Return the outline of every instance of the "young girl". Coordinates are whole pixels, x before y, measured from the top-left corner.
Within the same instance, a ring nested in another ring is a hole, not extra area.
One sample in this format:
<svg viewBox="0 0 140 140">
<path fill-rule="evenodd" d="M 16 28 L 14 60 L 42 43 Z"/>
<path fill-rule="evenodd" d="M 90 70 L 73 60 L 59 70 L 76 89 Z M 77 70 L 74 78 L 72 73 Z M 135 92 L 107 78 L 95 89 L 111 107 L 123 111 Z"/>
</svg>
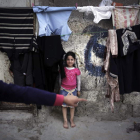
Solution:
<svg viewBox="0 0 140 140">
<path fill-rule="evenodd" d="M 80 71 L 77 67 L 76 69 L 75 66 L 76 60 L 75 53 L 71 52 L 68 52 L 65 56 L 65 63 L 66 67 L 64 68 L 65 70 L 66 77 L 61 80 L 63 81 L 58 81 L 61 83 L 61 87 L 60 94 L 64 95 L 65 96 L 78 96 L 76 95 L 80 96 L 80 86 L 81 82 L 80 77 L 81 72 Z M 64 122 L 63 126 L 64 128 L 68 128 L 67 113 L 67 107 L 70 107 L 70 119 L 71 127 L 75 127 L 76 126 L 74 122 L 74 114 L 75 108 L 73 106 L 69 106 L 64 103 L 63 102 L 62 109 Z M 59 78 L 60 80 L 62 79 L 60 78 Z"/>
</svg>

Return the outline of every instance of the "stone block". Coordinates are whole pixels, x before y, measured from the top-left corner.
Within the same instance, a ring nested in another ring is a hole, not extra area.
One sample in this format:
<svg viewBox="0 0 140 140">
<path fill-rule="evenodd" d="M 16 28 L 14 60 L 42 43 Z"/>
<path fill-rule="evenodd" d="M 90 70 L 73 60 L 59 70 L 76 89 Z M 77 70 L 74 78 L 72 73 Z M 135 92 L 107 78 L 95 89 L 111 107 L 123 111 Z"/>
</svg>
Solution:
<svg viewBox="0 0 140 140">
<path fill-rule="evenodd" d="M 49 4 L 49 0 L 35 0 L 35 5 L 38 6 L 48 6 Z"/>
<path fill-rule="evenodd" d="M 89 102 L 86 104 L 86 115 L 92 117 L 93 117 L 100 120 L 110 120 L 108 121 L 115 120 L 123 120 L 128 118 L 132 116 L 132 105 L 127 105 L 123 104 L 120 102 L 115 103 L 114 113 L 113 111 L 112 113 L 110 106 L 110 102 L 106 101 L 104 103 L 99 101 L 95 103 Z"/>
<path fill-rule="evenodd" d="M 140 105 L 133 105 L 133 117 L 140 117 Z"/>
<path fill-rule="evenodd" d="M 93 91 L 95 90 L 91 91 L 88 91 L 87 101 L 89 102 L 96 103 L 97 101 L 98 96 L 99 92 L 97 91 Z"/>
<path fill-rule="evenodd" d="M 123 103 L 126 104 L 136 105 L 140 105 L 140 93 L 138 92 L 133 92 L 129 94 L 124 94 L 123 96 L 124 98 Z"/>
<path fill-rule="evenodd" d="M 0 7 L 26 7 L 26 0 L 19 0 L 21 1 L 13 0 L 0 0 Z"/>
<path fill-rule="evenodd" d="M 67 0 L 61 0 L 57 1 L 59 0 L 54 0 L 56 6 L 75 6 L 76 2 L 78 5 L 79 6 L 86 6 L 91 5 L 98 6 L 99 2 L 98 0 L 90 1 L 92 0 L 87 1 L 89 0 L 79 0 L 75 1 L 69 0 L 65 1 Z"/>
<path fill-rule="evenodd" d="M 85 104 L 84 106 L 80 106 L 76 107 L 75 112 L 75 116 L 81 116 L 79 117 L 84 116 L 86 115 L 86 111 Z"/>
</svg>

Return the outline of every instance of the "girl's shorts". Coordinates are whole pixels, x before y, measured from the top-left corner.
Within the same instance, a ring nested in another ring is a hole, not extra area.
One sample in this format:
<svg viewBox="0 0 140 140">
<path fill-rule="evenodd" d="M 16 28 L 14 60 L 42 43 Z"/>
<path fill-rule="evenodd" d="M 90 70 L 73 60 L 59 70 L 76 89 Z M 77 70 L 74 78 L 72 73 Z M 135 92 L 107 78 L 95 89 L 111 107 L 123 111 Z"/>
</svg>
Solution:
<svg viewBox="0 0 140 140">
<path fill-rule="evenodd" d="M 65 96 L 73 94 L 75 96 L 77 96 L 77 90 L 76 89 L 70 90 L 61 89 L 60 92 L 60 94 Z M 64 103 L 61 105 L 64 107 L 68 107 L 73 108 L 73 106 L 69 106 Z"/>
</svg>

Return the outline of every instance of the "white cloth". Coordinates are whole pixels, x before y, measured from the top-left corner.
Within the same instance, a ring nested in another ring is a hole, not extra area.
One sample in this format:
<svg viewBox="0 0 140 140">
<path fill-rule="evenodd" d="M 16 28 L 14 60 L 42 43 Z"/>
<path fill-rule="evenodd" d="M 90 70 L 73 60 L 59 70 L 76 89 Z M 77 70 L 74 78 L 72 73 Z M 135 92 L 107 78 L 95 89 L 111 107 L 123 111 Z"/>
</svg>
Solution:
<svg viewBox="0 0 140 140">
<path fill-rule="evenodd" d="M 97 7 L 89 6 L 86 6 L 82 7 L 77 7 L 77 10 L 80 12 L 93 13 L 94 17 L 95 17 L 93 21 L 94 22 L 97 24 L 97 22 L 98 24 L 100 20 L 105 19 L 110 19 L 112 12 L 112 11 L 114 8 L 114 6 L 107 6 Z"/>
<path fill-rule="evenodd" d="M 112 0 L 102 0 L 100 4 L 99 3 L 99 7 L 104 6 L 111 6 L 112 2 Z"/>
</svg>

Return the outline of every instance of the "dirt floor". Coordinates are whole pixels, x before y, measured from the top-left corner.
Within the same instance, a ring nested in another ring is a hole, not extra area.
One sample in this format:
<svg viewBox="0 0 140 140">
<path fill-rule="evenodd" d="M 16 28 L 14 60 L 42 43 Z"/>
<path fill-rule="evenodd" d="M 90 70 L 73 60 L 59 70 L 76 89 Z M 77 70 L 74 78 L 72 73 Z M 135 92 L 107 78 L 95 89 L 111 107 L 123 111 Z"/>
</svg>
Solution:
<svg viewBox="0 0 140 140">
<path fill-rule="evenodd" d="M 0 116 L 0 140 L 140 140 L 140 135 L 139 128 L 135 129 L 134 128 L 134 122 L 139 125 L 140 121 L 140 118 L 131 118 L 126 120 L 120 121 L 98 121 L 92 118 L 88 117 L 75 117 L 76 128 L 71 128 L 69 124 L 69 129 L 64 129 L 63 126 L 62 117 L 60 116 L 48 116 L 47 119 L 42 122 L 36 122 L 32 119 L 32 115 L 28 113 L 15 113 L 8 115 L 8 113 L 1 113 Z"/>
</svg>

